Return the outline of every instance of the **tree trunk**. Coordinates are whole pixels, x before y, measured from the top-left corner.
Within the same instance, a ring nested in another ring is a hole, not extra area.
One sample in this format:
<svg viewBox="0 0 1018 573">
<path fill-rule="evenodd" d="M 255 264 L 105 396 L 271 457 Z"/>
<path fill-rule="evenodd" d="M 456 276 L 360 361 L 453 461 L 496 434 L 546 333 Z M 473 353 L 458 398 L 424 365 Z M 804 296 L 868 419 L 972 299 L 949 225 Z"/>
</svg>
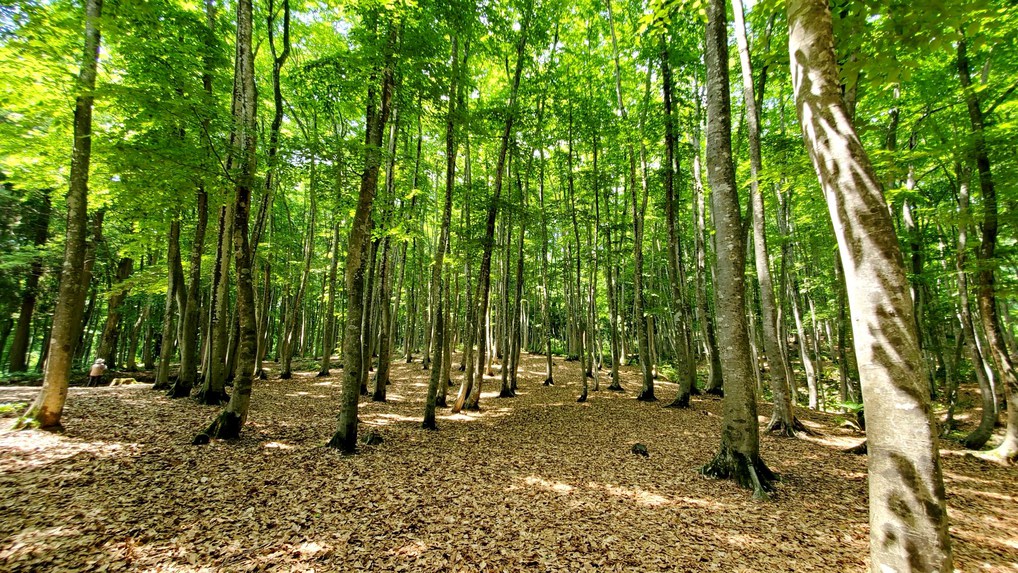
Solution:
<svg viewBox="0 0 1018 573">
<path fill-rule="evenodd" d="M 796 431 L 806 429 L 795 419 L 788 386 L 788 365 L 781 350 L 778 332 L 776 303 L 770 266 L 770 258 L 767 243 L 764 203 L 759 183 L 763 172 L 759 115 L 754 90 L 750 53 L 743 13 L 742 0 L 732 0 L 735 28 L 742 73 L 742 82 L 750 149 L 752 225 L 756 271 L 759 287 L 762 335 L 764 348 L 769 366 L 770 383 L 774 404 L 772 418 L 767 430 L 786 436 L 794 436 Z"/>
<path fill-rule="evenodd" d="M 233 104 L 234 116 L 233 153 L 237 155 L 239 166 L 233 178 L 235 182 L 235 200 L 233 210 L 232 236 L 236 275 L 236 311 L 239 318 L 237 372 L 234 382 L 234 389 L 224 410 L 204 431 L 195 438 L 194 443 L 207 443 L 210 438 L 235 439 L 239 436 L 248 415 L 257 347 L 256 338 L 255 304 L 252 271 L 252 256 L 249 240 L 249 229 L 251 194 L 255 181 L 256 159 L 256 103 L 254 61 L 252 46 L 252 0 L 239 0 L 237 6 L 236 55 Z"/>
<path fill-rule="evenodd" d="M 717 478 L 732 479 L 742 487 L 754 490 L 754 497 L 765 498 L 773 488 L 774 477 L 759 455 L 759 433 L 745 310 L 745 234 L 742 223 L 731 148 L 731 120 L 726 12 L 724 0 L 709 0 L 707 9 L 706 44 L 707 92 L 707 130 L 708 176 L 712 191 L 712 219 L 716 227 L 717 275 L 715 294 L 724 385 L 723 416 L 720 450 L 714 459 L 699 470 L 705 475 Z"/>
<path fill-rule="evenodd" d="M 177 383 L 181 385 L 181 392 L 185 389 L 189 392 L 197 383 L 199 352 L 199 335 L 201 284 L 201 265 L 208 220 L 208 194 L 203 186 L 198 186 L 196 211 L 197 217 L 190 257 L 189 278 L 187 285 L 185 309 L 183 313 L 180 346 L 180 369 Z M 218 396 L 200 391 L 197 397 L 198 401 L 205 404 L 219 404 L 226 400 L 226 394 L 223 390 Z"/>
<path fill-rule="evenodd" d="M 39 283 L 45 269 L 41 257 L 36 257 L 32 261 L 23 292 L 18 321 L 16 325 L 9 355 L 9 372 L 22 372 L 27 371 L 27 356 L 30 349 L 30 330 L 38 295 Z M 47 190 L 40 192 L 39 202 L 33 201 L 28 204 L 33 207 L 32 218 L 23 223 L 34 231 L 33 244 L 40 249 L 47 242 L 51 208 L 50 192 Z"/>
<path fill-rule="evenodd" d="M 118 263 L 115 283 L 111 288 L 111 292 L 108 301 L 106 321 L 102 333 L 96 357 L 105 358 L 107 366 L 111 369 L 117 368 L 117 346 L 119 339 L 119 333 L 120 321 L 123 311 L 122 307 L 128 293 L 123 284 L 133 272 L 133 259 L 124 256 Z M 176 273 L 179 269 L 175 268 L 171 270 Z"/>
<path fill-rule="evenodd" d="M 358 422 L 357 416 L 362 370 L 371 359 L 362 355 L 361 332 L 364 309 L 364 279 L 371 239 L 370 234 L 372 205 L 377 191 L 383 134 L 390 112 L 394 88 L 394 51 L 398 37 L 397 24 L 391 21 L 384 51 L 384 67 L 382 75 L 380 110 L 376 111 L 376 90 L 373 83 L 369 84 L 365 141 L 365 167 L 362 175 L 357 205 L 349 236 L 345 274 L 348 302 L 344 340 L 344 372 L 338 429 L 327 445 L 350 455 L 356 451 Z"/>
<path fill-rule="evenodd" d="M 82 268 L 84 264 L 89 168 L 91 154 L 92 112 L 99 55 L 102 0 L 85 0 L 85 43 L 78 77 L 74 116 L 74 139 L 67 197 L 67 215 L 64 253 L 57 298 L 42 389 L 33 403 L 15 425 L 23 427 L 59 428 L 68 389 L 69 378 L 77 339 L 76 334 L 80 316 L 77 309 L 83 305 L 86 288 L 82 283 Z"/>
<path fill-rule="evenodd" d="M 998 313 L 994 272 L 998 229 L 998 204 L 984 132 L 984 120 L 978 93 L 972 86 L 967 53 L 967 40 L 963 37 L 958 43 L 957 65 L 970 119 L 973 143 L 970 153 L 977 167 L 983 204 L 982 239 L 976 255 L 979 261 L 977 301 L 979 305 L 982 325 L 992 358 L 1004 382 L 1007 401 L 1007 426 L 1003 442 L 996 449 L 994 454 L 1001 459 L 1011 462 L 1018 461 L 1018 377 L 1006 345 Z"/>
<path fill-rule="evenodd" d="M 167 268 L 167 289 L 161 335 L 161 342 L 158 365 L 153 390 L 164 390 L 170 388 L 169 376 L 174 344 L 174 321 L 175 317 L 174 304 L 177 299 L 177 290 L 182 287 L 180 280 L 183 273 L 179 274 L 175 271 L 179 266 L 180 250 L 179 245 L 180 223 L 179 219 L 174 219 L 171 223 L 168 239 Z"/>
<path fill-rule="evenodd" d="M 937 439 L 924 377 L 907 278 L 886 200 L 842 100 L 830 12 L 827 0 L 790 0 L 786 3 L 789 23 L 789 48 L 796 105 L 807 147 L 827 201 L 844 267 L 866 415 L 869 480 L 871 571 L 953 571 Z"/>
</svg>

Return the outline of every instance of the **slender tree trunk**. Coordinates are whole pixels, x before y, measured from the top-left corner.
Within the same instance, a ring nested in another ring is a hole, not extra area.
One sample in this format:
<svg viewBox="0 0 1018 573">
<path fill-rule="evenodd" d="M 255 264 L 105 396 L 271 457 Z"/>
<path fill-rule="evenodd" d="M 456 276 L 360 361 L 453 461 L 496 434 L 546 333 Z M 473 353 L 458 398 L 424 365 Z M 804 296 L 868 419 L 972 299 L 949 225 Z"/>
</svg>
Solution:
<svg viewBox="0 0 1018 573">
<path fill-rule="evenodd" d="M 732 0 L 736 36 L 742 72 L 742 82 L 750 149 L 752 226 L 756 272 L 759 286 L 761 321 L 763 344 L 769 365 L 770 383 L 774 404 L 772 418 L 767 430 L 786 436 L 794 436 L 796 431 L 806 428 L 795 420 L 788 385 L 788 365 L 781 350 L 777 324 L 777 310 L 770 265 L 770 257 L 767 244 L 764 202 L 759 183 L 763 170 L 760 134 L 759 112 L 757 108 L 749 46 L 743 14 L 742 0 Z"/>
<path fill-rule="evenodd" d="M 164 390 L 170 388 L 169 376 L 170 372 L 170 363 L 173 357 L 174 339 L 174 322 L 175 317 L 174 306 L 177 290 L 182 287 L 179 280 L 183 275 L 176 272 L 179 265 L 180 252 L 179 245 L 180 223 L 179 219 L 174 219 L 171 223 L 168 238 L 167 269 L 167 289 L 161 335 L 161 342 L 158 365 L 153 390 Z"/>
<path fill-rule="evenodd" d="M 729 85 L 727 25 L 724 0 L 709 0 L 707 10 L 706 44 L 707 92 L 707 130 L 708 176 L 712 191 L 712 219 L 715 223 L 717 252 L 717 281 L 714 287 L 724 384 L 723 417 L 720 449 L 715 458 L 700 470 L 704 475 L 736 481 L 740 486 L 754 490 L 754 497 L 766 497 L 775 477 L 760 458 L 756 403 L 745 311 L 745 234 L 742 223 L 731 148 L 731 115 Z"/>
<path fill-rule="evenodd" d="M 828 205 L 844 266 L 866 415 L 868 451 L 871 560 L 871 571 L 953 571 L 953 567 L 937 439 L 925 382 L 906 275 L 886 200 L 842 100 L 830 9 L 826 0 L 788 0 L 789 49 L 796 106 L 806 143 Z"/>
<path fill-rule="evenodd" d="M 998 230 L 998 204 L 984 132 L 984 120 L 978 93 L 972 85 L 967 52 L 967 40 L 963 37 L 958 43 L 957 65 L 970 119 L 973 143 L 970 152 L 977 169 L 983 206 L 982 235 L 977 257 L 980 263 L 977 278 L 979 287 L 977 293 L 982 325 L 993 362 L 1004 381 L 1007 404 L 1007 425 L 1003 442 L 996 449 L 994 454 L 1001 459 L 1011 462 L 1018 461 L 1018 377 L 1004 338 L 998 312 L 994 271 Z"/>
<path fill-rule="evenodd" d="M 9 354 L 9 372 L 22 372 L 27 371 L 27 356 L 30 349 L 30 330 L 38 296 L 39 283 L 45 269 L 41 258 L 37 257 L 32 261 L 23 293 L 17 325 L 14 329 L 14 336 Z M 32 201 L 29 205 L 35 207 L 32 218 L 26 223 L 34 231 L 33 244 L 40 249 L 47 242 L 51 208 L 51 203 L 49 190 L 40 192 L 39 202 Z"/>
<path fill-rule="evenodd" d="M 350 455 L 356 451 L 358 423 L 357 414 L 362 372 L 371 358 L 362 355 L 361 332 L 364 309 L 364 281 L 370 243 L 371 211 L 377 190 L 383 134 L 390 112 L 395 84 L 394 77 L 394 52 L 398 38 L 398 30 L 396 22 L 390 22 L 384 53 L 384 66 L 382 73 L 380 108 L 376 111 L 376 89 L 373 84 L 369 84 L 365 142 L 365 166 L 362 176 L 357 205 L 349 236 L 345 274 L 348 300 L 344 341 L 344 373 L 339 421 L 337 430 L 327 445 Z"/>
<path fill-rule="evenodd" d="M 233 210 L 232 238 L 236 275 L 236 311 L 239 318 L 237 372 L 234 382 L 234 389 L 226 406 L 216 419 L 193 441 L 197 444 L 207 443 L 210 438 L 235 439 L 239 436 L 248 415 L 257 348 L 257 331 L 252 270 L 252 253 L 249 241 L 249 228 L 251 196 L 255 181 L 256 159 L 256 106 L 254 60 L 252 46 L 252 0 L 237 0 L 236 59 L 233 95 L 234 131 L 232 135 L 233 148 L 230 153 L 237 157 L 238 168 L 234 174 L 235 188 L 235 200 Z"/>
<path fill-rule="evenodd" d="M 665 141 L 666 163 L 664 171 L 665 209 L 668 237 L 668 262 L 667 267 L 674 309 L 671 323 L 677 335 L 675 354 L 679 391 L 669 407 L 688 408 L 691 394 L 696 381 L 696 371 L 695 362 L 692 357 L 691 338 L 688 327 L 691 323 L 683 277 L 682 258 L 676 210 L 678 199 L 675 192 L 675 178 L 678 160 L 675 155 L 676 137 L 674 119 L 672 111 L 672 78 L 669 49 L 666 41 L 662 40 L 660 59 L 664 110 L 665 114 Z"/>
<path fill-rule="evenodd" d="M 74 115 L 74 139 L 67 197 L 67 215 L 64 254 L 57 298 L 42 389 L 33 403 L 16 423 L 18 427 L 37 426 L 43 428 L 59 428 L 66 397 L 76 342 L 77 325 L 80 321 L 80 313 L 75 311 L 83 305 L 86 289 L 82 283 L 82 269 L 84 262 L 87 219 L 87 194 L 91 153 L 92 113 L 99 55 L 102 0 L 85 0 L 85 41 L 77 83 L 77 92 Z"/>
</svg>

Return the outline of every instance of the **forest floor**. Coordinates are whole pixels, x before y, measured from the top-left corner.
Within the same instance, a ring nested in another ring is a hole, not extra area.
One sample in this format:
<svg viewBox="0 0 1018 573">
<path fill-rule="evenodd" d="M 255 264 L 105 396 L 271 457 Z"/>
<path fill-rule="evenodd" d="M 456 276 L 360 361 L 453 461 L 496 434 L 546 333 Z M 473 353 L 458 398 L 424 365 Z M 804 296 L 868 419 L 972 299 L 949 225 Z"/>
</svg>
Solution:
<svg viewBox="0 0 1018 573">
<path fill-rule="evenodd" d="M 374 429 L 385 441 L 348 458 L 322 446 L 334 431 L 340 396 L 339 379 L 301 373 L 293 379 L 260 381 L 255 384 L 249 421 L 240 440 L 193 447 L 189 441 L 218 410 L 187 400 L 170 401 L 146 385 L 70 389 L 63 435 L 31 431 L 0 433 L 0 570 L 5 571 L 581 571 L 865 571 L 868 563 L 865 457 L 840 452 L 862 438 L 839 426 L 839 416 L 800 411 L 800 418 L 824 435 L 807 439 L 761 438 L 762 457 L 783 478 L 770 502 L 757 502 L 731 482 L 704 479 L 695 470 L 712 457 L 719 442 L 721 401 L 698 396 L 687 411 L 661 407 L 676 392 L 673 383 L 657 385 L 658 404 L 635 401 L 636 369 L 623 369 L 625 395 L 601 390 L 578 405 L 578 363 L 556 360 L 556 387 L 544 387 L 542 356 L 525 356 L 518 398 L 497 399 L 498 380 L 486 379 L 480 413 L 439 413 L 437 433 L 419 429 L 427 378 L 419 363 L 395 365 L 387 403 L 361 402 L 362 433 Z M 959 571 L 1018 571 L 1018 477 L 1015 472 L 969 456 L 954 443 L 944 442 L 943 457 L 956 566 Z M 36 388 L 0 388 L 0 404 L 32 400 Z M 648 446 L 649 458 L 634 456 L 630 450 L 637 441 Z M 761 406 L 762 424 L 770 408 Z"/>
</svg>

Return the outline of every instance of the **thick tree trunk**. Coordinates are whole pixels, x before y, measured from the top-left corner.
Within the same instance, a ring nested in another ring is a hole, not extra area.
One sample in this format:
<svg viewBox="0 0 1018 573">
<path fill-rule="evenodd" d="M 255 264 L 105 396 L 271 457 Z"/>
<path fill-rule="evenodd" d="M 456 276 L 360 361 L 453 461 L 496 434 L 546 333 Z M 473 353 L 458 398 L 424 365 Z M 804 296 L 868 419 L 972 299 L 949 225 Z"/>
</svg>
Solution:
<svg viewBox="0 0 1018 573">
<path fill-rule="evenodd" d="M 773 487 L 774 476 L 759 456 L 759 433 L 745 310 L 745 234 L 742 223 L 731 148 L 731 114 L 729 88 L 727 26 L 724 0 L 709 0 L 707 10 L 708 22 L 706 28 L 707 108 L 708 117 L 707 130 L 708 176 L 712 191 L 712 219 L 715 223 L 717 252 L 717 281 L 715 285 L 715 300 L 724 384 L 723 417 L 720 449 L 715 458 L 700 470 L 704 475 L 736 481 L 740 486 L 754 490 L 754 497 L 763 498 Z"/>
<path fill-rule="evenodd" d="M 77 92 L 74 115 L 74 139 L 67 197 L 67 215 L 64 254 L 57 298 L 42 389 L 34 402 L 18 421 L 17 426 L 37 426 L 43 428 L 58 428 L 66 399 L 71 368 L 75 350 L 80 312 L 76 310 L 82 306 L 86 289 L 82 282 L 82 268 L 84 264 L 89 168 L 91 155 L 92 111 L 99 55 L 102 0 L 85 0 L 85 42 L 77 84 Z"/>
<path fill-rule="evenodd" d="M 908 283 L 886 200 L 841 97 L 830 10 L 826 0 L 790 0 L 786 3 L 789 23 L 789 49 L 796 104 L 807 147 L 827 201 L 844 267 L 866 415 L 869 480 L 871 571 L 953 571 L 937 439 L 924 377 Z"/>
<path fill-rule="evenodd" d="M 227 359 L 229 336 L 228 328 L 231 323 L 229 316 L 229 271 L 232 236 L 235 230 L 235 205 L 222 205 L 219 211 L 219 233 L 216 260 L 212 278 L 209 329 L 208 335 L 210 344 L 208 364 L 203 373 L 202 385 L 198 393 L 199 401 L 206 404 L 217 404 L 225 401 L 226 395 Z M 179 377 L 170 392 L 170 397 L 184 397 L 190 394 L 192 387 L 186 385 L 186 381 Z"/>
<path fill-rule="evenodd" d="M 695 296 L 703 345 L 708 365 L 708 379 L 704 392 L 710 394 L 719 395 L 723 394 L 723 384 L 720 355 L 715 334 L 715 326 L 707 295 L 707 279 L 708 269 L 705 192 L 702 182 L 700 154 L 699 127 L 693 129 L 693 175 L 696 215 L 695 251 L 696 265 L 696 292 Z"/>
</svg>

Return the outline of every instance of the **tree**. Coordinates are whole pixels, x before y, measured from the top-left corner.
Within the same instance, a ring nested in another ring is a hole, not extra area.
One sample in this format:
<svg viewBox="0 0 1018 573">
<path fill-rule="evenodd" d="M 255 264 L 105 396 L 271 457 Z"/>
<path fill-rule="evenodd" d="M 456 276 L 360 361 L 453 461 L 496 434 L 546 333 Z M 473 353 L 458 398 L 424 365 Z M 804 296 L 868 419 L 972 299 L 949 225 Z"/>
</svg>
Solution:
<svg viewBox="0 0 1018 573">
<path fill-rule="evenodd" d="M 700 469 L 701 473 L 715 478 L 732 479 L 743 487 L 754 490 L 754 497 L 765 498 L 772 489 L 775 477 L 759 456 L 759 436 L 753 376 L 745 311 L 745 234 L 742 223 L 731 148 L 731 109 L 730 104 L 726 7 L 724 0 L 709 0 L 707 10 L 706 40 L 707 94 L 707 163 L 711 194 L 712 218 L 715 224 L 717 247 L 717 281 L 715 285 L 715 300 L 724 389 L 722 432 L 720 449 L 714 459 Z"/>
<path fill-rule="evenodd" d="M 18 427 L 26 427 L 36 425 L 42 428 L 58 428 L 66 399 L 71 368 L 76 346 L 75 309 L 83 303 L 85 292 L 81 279 L 84 264 L 89 172 L 91 158 L 92 116 L 100 47 L 100 21 L 102 14 L 102 0 L 87 0 L 85 6 L 85 22 L 84 49 L 78 74 L 74 116 L 74 133 L 69 190 L 66 196 L 67 212 L 64 255 L 60 276 L 60 284 L 50 337 L 43 387 L 35 401 L 17 422 Z"/>
<path fill-rule="evenodd" d="M 796 106 L 807 148 L 828 206 L 844 267 L 866 416 L 869 480 L 871 571 L 953 571 L 952 558 L 938 448 L 905 270 L 884 195 L 843 101 L 835 52 L 831 12 L 825 0 L 788 0 L 789 50 Z"/>
</svg>

